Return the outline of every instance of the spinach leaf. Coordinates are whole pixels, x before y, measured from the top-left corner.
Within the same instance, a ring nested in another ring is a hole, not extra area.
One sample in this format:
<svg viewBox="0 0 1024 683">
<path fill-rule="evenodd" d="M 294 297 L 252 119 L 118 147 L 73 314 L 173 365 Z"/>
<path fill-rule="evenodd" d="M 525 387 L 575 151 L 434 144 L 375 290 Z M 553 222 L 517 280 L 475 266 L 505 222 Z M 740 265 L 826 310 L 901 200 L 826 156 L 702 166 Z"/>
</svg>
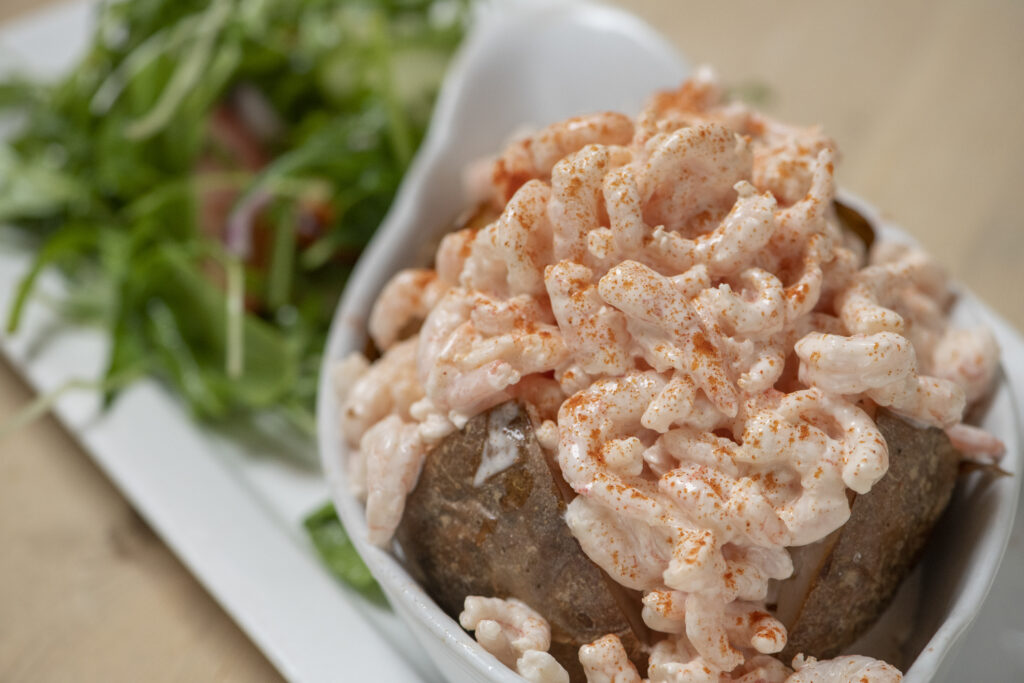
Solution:
<svg viewBox="0 0 1024 683">
<path fill-rule="evenodd" d="M 352 587 L 371 600 L 380 604 L 386 604 L 386 600 L 379 586 L 358 554 L 331 503 L 327 503 L 306 517 L 304 525 L 310 538 L 321 558 L 334 576 Z"/>
</svg>

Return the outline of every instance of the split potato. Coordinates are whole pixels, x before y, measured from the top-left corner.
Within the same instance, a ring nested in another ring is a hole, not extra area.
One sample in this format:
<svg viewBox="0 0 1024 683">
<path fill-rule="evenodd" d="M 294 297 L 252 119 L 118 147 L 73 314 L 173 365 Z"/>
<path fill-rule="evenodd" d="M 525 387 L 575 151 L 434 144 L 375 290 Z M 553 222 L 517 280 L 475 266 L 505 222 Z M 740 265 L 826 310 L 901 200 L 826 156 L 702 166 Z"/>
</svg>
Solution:
<svg viewBox="0 0 1024 683">
<path fill-rule="evenodd" d="M 457 619 L 467 595 L 520 599 L 546 617 L 552 629 L 551 654 L 569 671 L 572 681 L 585 681 L 577 652 L 579 647 L 611 632 L 620 637 L 640 673 L 646 669 L 646 653 L 653 636 L 640 619 L 640 595 L 617 584 L 587 558 L 564 522 L 565 507 L 572 495 L 551 455 L 545 453 L 536 440 L 528 415 L 511 401 L 472 418 L 463 430 L 448 437 L 427 457 L 418 484 L 409 497 L 396 537 L 410 571 L 449 616 Z M 774 612 L 789 629 L 789 643 L 780 657 L 785 663 L 798 652 L 822 658 L 833 657 L 859 637 L 879 616 L 918 557 L 930 531 L 950 499 L 957 476 L 959 456 L 941 430 L 916 428 L 884 409 L 875 418 L 890 450 L 890 470 L 870 493 L 853 498 L 850 521 L 821 542 L 791 550 L 797 572 L 779 584 Z"/>
</svg>

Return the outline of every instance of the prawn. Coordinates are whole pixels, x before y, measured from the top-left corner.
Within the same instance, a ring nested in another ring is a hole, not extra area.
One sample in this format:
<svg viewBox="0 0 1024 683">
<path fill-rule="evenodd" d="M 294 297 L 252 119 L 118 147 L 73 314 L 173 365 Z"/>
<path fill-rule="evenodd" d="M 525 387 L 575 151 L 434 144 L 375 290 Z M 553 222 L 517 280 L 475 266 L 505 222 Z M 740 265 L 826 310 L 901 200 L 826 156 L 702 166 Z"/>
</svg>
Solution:
<svg viewBox="0 0 1024 683">
<path fill-rule="evenodd" d="M 368 330 L 372 339 L 379 349 L 386 350 L 398 340 L 402 332 L 408 329 L 413 323 L 423 320 L 449 287 L 439 279 L 435 271 L 427 269 L 406 269 L 395 275 L 382 290 L 373 306 L 368 322 Z"/>
<path fill-rule="evenodd" d="M 735 183 L 750 177 L 752 154 L 748 144 L 744 139 L 717 123 L 706 123 L 673 131 L 662 139 L 654 138 L 649 144 L 655 144 L 640 182 L 641 196 L 644 202 L 644 214 L 647 224 L 664 226 L 665 231 L 671 232 L 689 229 L 693 222 L 701 223 L 710 218 L 723 216 L 734 203 L 736 195 Z"/>
<path fill-rule="evenodd" d="M 575 117 L 549 126 L 510 145 L 495 163 L 492 172 L 492 182 L 499 204 L 504 205 L 523 184 L 532 179 L 544 179 L 549 176 L 556 162 L 590 144 L 623 145 L 628 144 L 633 135 L 633 122 L 628 116 L 613 112 L 603 112 L 586 116 Z"/>
<path fill-rule="evenodd" d="M 520 187 L 509 201 L 499 218 L 480 231 L 471 245 L 471 251 L 462 268 L 460 282 L 463 287 L 473 290 L 504 295 L 537 294 L 543 292 L 543 279 L 541 263 L 545 260 L 545 252 L 550 250 L 550 228 L 546 224 L 546 212 L 551 192 L 550 187 L 538 180 L 532 180 Z"/>
</svg>

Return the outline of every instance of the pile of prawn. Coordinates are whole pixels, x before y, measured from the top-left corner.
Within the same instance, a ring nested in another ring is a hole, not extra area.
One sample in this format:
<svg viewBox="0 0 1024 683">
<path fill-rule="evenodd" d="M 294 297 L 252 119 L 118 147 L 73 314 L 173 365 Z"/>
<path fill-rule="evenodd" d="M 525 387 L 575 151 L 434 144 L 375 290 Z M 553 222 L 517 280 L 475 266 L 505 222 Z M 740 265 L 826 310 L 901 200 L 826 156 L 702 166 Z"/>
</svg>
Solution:
<svg viewBox="0 0 1024 683">
<path fill-rule="evenodd" d="M 555 450 L 563 476 L 578 495 L 568 507 L 566 522 L 588 556 L 620 584 L 643 592 L 643 619 L 666 636 L 650 655 L 649 681 L 805 680 L 770 656 L 786 646 L 786 630 L 763 607 L 770 580 L 786 579 L 794 570 L 786 547 L 815 542 L 841 526 L 850 515 L 846 489 L 865 494 L 887 471 L 889 452 L 870 414 L 881 405 L 915 422 L 945 429 L 956 446 L 975 459 L 997 458 L 1003 446 L 996 439 L 961 422 L 965 407 L 988 391 L 998 366 L 998 347 L 987 329 L 952 329 L 947 318 L 952 296 L 944 272 L 924 253 L 906 245 L 878 244 L 869 253 L 860 239 L 840 228 L 835 211 L 834 144 L 818 130 L 787 126 L 724 98 L 715 80 L 703 73 L 674 91 L 657 94 L 636 120 L 612 112 L 571 119 L 514 142 L 495 163 L 484 184 L 501 216 L 485 227 L 449 233 L 437 251 L 435 268 L 400 272 L 381 293 L 368 327 L 383 356 L 372 365 L 356 354 L 336 367 L 343 433 L 352 448 L 350 477 L 364 497 L 372 542 L 388 543 L 428 450 L 474 415 L 514 398 L 527 407 L 542 445 Z M 590 682 L 640 680 L 639 676 L 613 677 L 632 667 L 613 635 L 580 649 Z M 874 680 L 894 680 L 895 670 L 879 662 Z M 825 680 L 829 662 L 811 662 L 808 670 Z M 403 340 L 400 332 L 420 320 L 419 333 Z"/>
</svg>

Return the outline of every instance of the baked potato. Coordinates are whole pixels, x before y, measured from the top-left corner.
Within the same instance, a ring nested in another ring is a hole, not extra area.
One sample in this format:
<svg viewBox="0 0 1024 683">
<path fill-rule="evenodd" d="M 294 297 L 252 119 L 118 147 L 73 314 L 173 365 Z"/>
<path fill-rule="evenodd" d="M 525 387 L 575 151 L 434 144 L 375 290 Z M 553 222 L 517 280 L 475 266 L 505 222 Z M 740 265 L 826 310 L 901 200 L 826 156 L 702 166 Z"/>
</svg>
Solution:
<svg viewBox="0 0 1024 683">
<path fill-rule="evenodd" d="M 463 430 L 445 439 L 427 458 L 418 483 L 409 498 L 396 536 L 409 569 L 444 610 L 456 620 L 468 595 L 515 597 L 533 607 L 547 619 L 552 629 L 551 654 L 568 670 L 573 681 L 585 681 L 577 656 L 578 647 L 611 632 L 620 637 L 639 671 L 644 671 L 642 652 L 653 636 L 640 619 L 637 596 L 614 582 L 588 559 L 562 519 L 565 507 L 572 496 L 549 452 L 545 453 L 534 436 L 528 415 L 513 401 L 474 417 Z M 880 410 L 875 419 L 890 448 L 890 471 L 869 493 L 853 498 L 849 522 L 819 543 L 791 549 L 796 571 L 790 579 L 779 582 L 775 612 L 789 630 L 789 643 L 779 658 L 787 663 L 797 652 L 821 658 L 836 656 L 874 623 L 916 561 L 931 530 L 950 499 L 957 475 L 959 456 L 941 430 L 916 428 L 888 411 Z"/>
</svg>

